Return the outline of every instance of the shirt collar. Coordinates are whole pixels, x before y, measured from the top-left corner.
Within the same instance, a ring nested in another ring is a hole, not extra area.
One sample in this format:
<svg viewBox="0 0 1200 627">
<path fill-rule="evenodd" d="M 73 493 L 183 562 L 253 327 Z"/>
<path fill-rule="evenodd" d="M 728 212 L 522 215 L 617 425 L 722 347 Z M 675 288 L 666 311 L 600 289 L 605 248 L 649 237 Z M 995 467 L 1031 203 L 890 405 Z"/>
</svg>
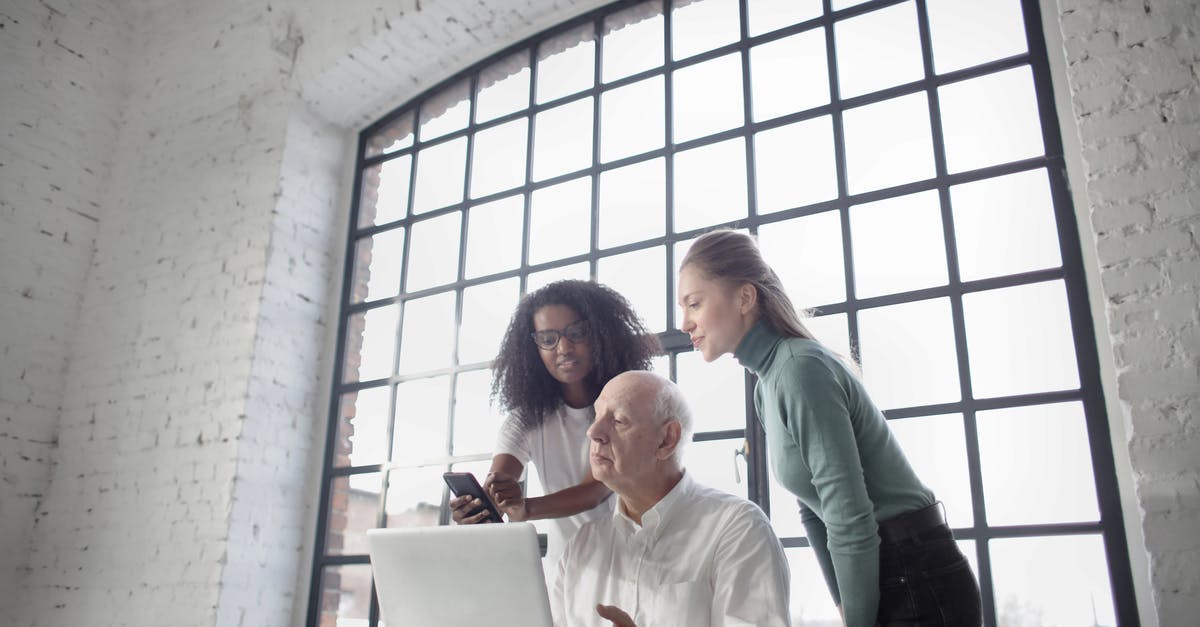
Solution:
<svg viewBox="0 0 1200 627">
<path fill-rule="evenodd" d="M 769 363 L 777 346 L 784 338 L 777 334 L 760 318 L 745 334 L 735 351 L 734 356 L 742 366 L 747 368 L 759 376 Z"/>
<path fill-rule="evenodd" d="M 654 505 L 642 515 L 642 524 L 638 524 L 624 512 L 619 500 L 614 510 L 613 516 L 618 525 L 631 533 L 635 533 L 641 530 L 653 531 L 660 527 L 680 501 L 691 491 L 694 483 L 685 468 L 682 477 L 671 490 Z"/>
</svg>

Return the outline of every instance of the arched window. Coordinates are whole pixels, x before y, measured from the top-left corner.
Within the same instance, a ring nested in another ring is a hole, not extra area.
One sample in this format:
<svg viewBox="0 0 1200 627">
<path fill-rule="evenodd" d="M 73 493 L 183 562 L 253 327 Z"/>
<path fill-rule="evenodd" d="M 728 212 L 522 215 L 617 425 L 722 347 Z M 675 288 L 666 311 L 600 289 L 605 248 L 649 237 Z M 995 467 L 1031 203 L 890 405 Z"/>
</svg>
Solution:
<svg viewBox="0 0 1200 627">
<path fill-rule="evenodd" d="M 947 505 L 950 523 L 980 578 L 987 625 L 1029 621 L 1077 625 L 1137 621 L 1129 565 L 1073 208 L 1069 196 L 1038 5 L 1034 0 L 657 0 L 615 3 L 513 46 L 447 80 L 362 132 L 353 205 L 308 624 L 377 625 L 364 534 L 371 527 L 446 524 L 448 500 L 439 474 L 450 468 L 486 472 L 500 415 L 488 405 L 489 363 L 519 296 L 558 278 L 593 278 L 625 293 L 668 350 L 655 367 L 679 383 L 697 414 L 697 434 L 686 464 L 699 481 L 751 498 L 769 512 L 793 568 L 795 624 L 831 624 L 838 617 L 817 570 L 791 496 L 769 476 L 763 436 L 750 403 L 753 381 L 731 358 L 704 365 L 676 327 L 675 270 L 690 241 L 713 226 L 732 226 L 753 232 L 798 304 L 812 309 L 818 338 L 861 361 L 865 380 L 919 474 Z"/>
</svg>

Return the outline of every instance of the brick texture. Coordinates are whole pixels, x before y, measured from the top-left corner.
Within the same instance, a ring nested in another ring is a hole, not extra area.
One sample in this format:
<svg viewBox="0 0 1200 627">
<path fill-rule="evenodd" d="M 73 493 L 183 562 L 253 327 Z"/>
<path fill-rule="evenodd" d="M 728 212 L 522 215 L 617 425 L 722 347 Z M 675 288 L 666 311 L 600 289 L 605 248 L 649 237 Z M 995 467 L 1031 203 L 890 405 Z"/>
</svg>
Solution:
<svg viewBox="0 0 1200 627">
<path fill-rule="evenodd" d="M 112 170 L 111 149 L 117 135 L 123 76 L 122 42 L 132 25 L 107 4 L 72 0 L 52 3 L 0 2 L 0 164 L 0 556 L 0 615 L 12 616 L 16 610 L 18 584 L 28 576 L 31 539 L 35 531 L 35 512 L 44 502 L 50 479 L 68 360 L 81 306 L 83 287 L 103 211 L 100 203 Z"/>
<path fill-rule="evenodd" d="M 355 131 L 468 63 L 600 3 L 594 0 L 423 1 L 332 3 L 317 0 L 53 2 L 0 2 L 0 129 L 0 551 L 0 611 L 20 625 L 292 625 L 303 621 L 328 391 L 335 306 L 344 242 L 348 174 Z M 1092 227 L 1115 362 L 1120 398 L 1132 428 L 1129 446 L 1160 624 L 1188 624 L 1200 602 L 1200 483 L 1194 462 L 1200 449 L 1200 250 L 1197 246 L 1200 133 L 1200 16 L 1190 0 L 1059 1 L 1074 119 L 1063 126 L 1079 135 L 1085 161 L 1087 205 L 1078 211 Z"/>
<path fill-rule="evenodd" d="M 356 129 L 467 63 L 597 3 L 523 2 L 499 9 L 477 2 L 190 2 L 117 2 L 103 12 L 81 2 L 41 2 L 0 10 L 4 76 L 5 138 L 0 160 L 4 268 L 0 446 L 3 453 L 3 502 L 4 549 L 20 558 L 0 587 L 0 604 L 18 625 L 292 625 L 305 610 L 319 462 L 327 407 L 334 310 L 344 239 L 348 174 Z"/>
<path fill-rule="evenodd" d="M 1145 0 L 1108 2 L 1060 0 L 1061 20 L 1075 120 L 1086 167 L 1087 197 L 1117 374 L 1118 392 L 1130 431 L 1128 445 L 1145 537 L 1156 613 L 1160 625 L 1193 624 L 1200 601 L 1200 420 L 1200 269 L 1200 6 L 1192 0 Z"/>
</svg>

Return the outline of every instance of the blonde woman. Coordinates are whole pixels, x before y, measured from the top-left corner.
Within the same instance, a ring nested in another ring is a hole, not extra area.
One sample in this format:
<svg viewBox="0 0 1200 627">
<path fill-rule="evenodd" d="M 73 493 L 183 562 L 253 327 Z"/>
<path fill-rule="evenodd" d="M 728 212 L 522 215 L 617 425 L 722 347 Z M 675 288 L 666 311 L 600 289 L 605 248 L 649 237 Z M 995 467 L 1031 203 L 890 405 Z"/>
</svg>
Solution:
<svg viewBox="0 0 1200 627">
<path fill-rule="evenodd" d="M 751 236 L 722 229 L 700 237 L 684 256 L 678 280 L 678 300 L 683 312 L 681 327 L 707 362 L 729 352 L 758 378 L 754 396 L 776 479 L 797 497 L 805 529 L 835 603 L 849 627 L 880 625 L 981 625 L 982 619 L 978 585 L 947 524 L 941 504 L 915 474 L 888 427 L 881 411 L 872 402 L 854 368 L 813 338 Z"/>
</svg>

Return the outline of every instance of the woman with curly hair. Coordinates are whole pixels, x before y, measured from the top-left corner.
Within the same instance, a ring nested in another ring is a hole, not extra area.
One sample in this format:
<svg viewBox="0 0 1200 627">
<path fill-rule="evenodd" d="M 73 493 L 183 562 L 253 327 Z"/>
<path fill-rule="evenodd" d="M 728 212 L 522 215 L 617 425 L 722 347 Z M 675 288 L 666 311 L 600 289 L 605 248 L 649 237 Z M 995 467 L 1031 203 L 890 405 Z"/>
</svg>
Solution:
<svg viewBox="0 0 1200 627">
<path fill-rule="evenodd" d="M 608 287 L 590 281 L 564 280 L 549 284 L 523 298 L 513 315 L 494 363 L 493 398 L 508 415 L 500 429 L 491 468 L 483 485 L 497 507 L 512 521 L 553 519 L 559 543 L 552 542 L 549 552 L 555 555 L 585 521 L 611 512 L 610 491 L 592 476 L 589 464 L 587 431 L 595 416 L 593 404 L 603 386 L 613 377 L 628 370 L 646 370 L 658 346 L 624 297 Z M 483 504 L 468 496 L 451 500 L 453 519 L 461 525 L 486 521 L 487 509 L 471 514 Z M 527 463 L 535 464 L 546 496 L 526 499 L 518 482 Z"/>
</svg>

